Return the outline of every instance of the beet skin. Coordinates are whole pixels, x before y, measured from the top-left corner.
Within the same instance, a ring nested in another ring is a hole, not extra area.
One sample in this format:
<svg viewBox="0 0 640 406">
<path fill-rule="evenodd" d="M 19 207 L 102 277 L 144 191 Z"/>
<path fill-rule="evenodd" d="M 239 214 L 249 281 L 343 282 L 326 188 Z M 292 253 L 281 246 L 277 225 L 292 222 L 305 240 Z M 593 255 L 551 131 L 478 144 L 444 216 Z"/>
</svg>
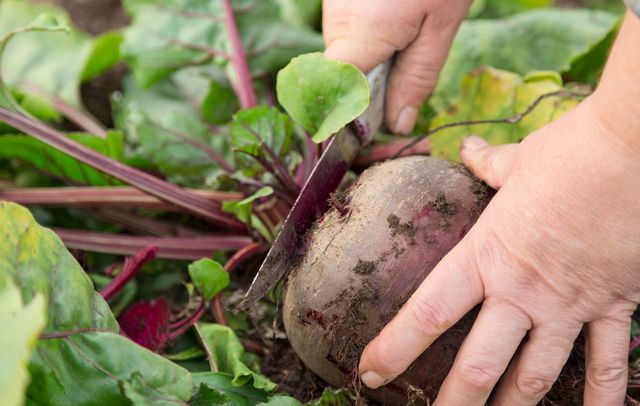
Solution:
<svg viewBox="0 0 640 406">
<path fill-rule="evenodd" d="M 284 299 L 284 323 L 291 344 L 308 367 L 332 385 L 343 386 L 353 384 L 360 355 L 365 346 L 395 314 L 444 255 L 458 243 L 475 222 L 489 200 L 490 190 L 460 165 L 431 157 L 408 157 L 387 162 L 370 168 L 362 174 L 345 199 L 351 210 L 330 210 L 316 225 L 310 234 L 304 257 L 290 273 Z M 474 310 L 442 336 L 403 374 L 391 383 L 367 394 L 386 405 L 404 405 L 409 398 L 423 403 L 427 398 L 432 400 L 450 368 L 458 350 L 476 315 Z"/>
</svg>

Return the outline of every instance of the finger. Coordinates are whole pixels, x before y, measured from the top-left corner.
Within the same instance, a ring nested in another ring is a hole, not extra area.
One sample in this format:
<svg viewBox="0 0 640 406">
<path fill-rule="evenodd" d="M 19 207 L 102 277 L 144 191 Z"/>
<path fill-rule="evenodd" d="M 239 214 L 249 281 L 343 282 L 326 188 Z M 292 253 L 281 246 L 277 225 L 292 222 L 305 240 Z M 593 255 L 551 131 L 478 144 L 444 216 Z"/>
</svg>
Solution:
<svg viewBox="0 0 640 406">
<path fill-rule="evenodd" d="M 484 405 L 494 387 L 507 367 L 515 352 L 531 326 L 531 322 L 528 316 L 516 306 L 507 302 L 490 299 L 486 299 L 470 333 L 465 340 L 457 356 L 453 366 L 442 386 L 436 400 L 435 405 Z"/>
<path fill-rule="evenodd" d="M 587 324 L 585 385 L 584 394 L 584 405 L 622 405 L 625 398 L 627 382 L 628 352 L 630 329 L 630 318 L 626 317 L 615 318 L 611 317 L 597 320 Z"/>
<path fill-rule="evenodd" d="M 364 384 L 372 388 L 378 387 L 392 380 L 400 374 L 428 347 L 445 331 L 483 299 L 483 286 L 465 239 L 462 240 L 433 270 L 395 317 L 365 349 L 360 362 L 359 369 Z"/>
<path fill-rule="evenodd" d="M 512 362 L 492 396 L 491 405 L 536 405 L 552 387 L 565 365 L 573 347 L 574 342 L 581 330 L 581 322 L 559 327 L 536 327 L 529 332 L 527 341 L 523 344 L 516 357 Z"/>
<path fill-rule="evenodd" d="M 479 178 L 495 189 L 499 189 L 503 184 L 507 177 L 515 161 L 519 145 L 517 144 L 506 144 L 495 146 L 490 145 L 483 139 L 477 136 L 471 136 L 464 139 L 461 149 L 461 157 L 464 164 Z"/>
<path fill-rule="evenodd" d="M 326 49 L 324 53 L 328 58 L 336 59 L 353 64 L 361 70 L 367 72 L 393 55 L 396 51 L 404 49 L 407 45 L 415 39 L 419 32 L 425 7 L 423 1 L 415 1 L 407 2 L 401 7 L 390 7 L 383 1 L 364 1 L 324 0 L 323 5 L 323 35 Z M 407 15 L 405 8 L 416 11 Z"/>
<path fill-rule="evenodd" d="M 429 15 L 423 25 L 417 38 L 405 49 L 397 55 L 389 80 L 386 101 L 386 119 L 389 129 L 398 134 L 408 134 L 413 130 L 418 116 L 419 108 L 435 88 L 440 72 L 448 54 L 450 46 L 459 25 L 459 21 L 443 22 L 438 20 L 455 18 L 455 13 L 445 15 L 447 16 Z"/>
</svg>

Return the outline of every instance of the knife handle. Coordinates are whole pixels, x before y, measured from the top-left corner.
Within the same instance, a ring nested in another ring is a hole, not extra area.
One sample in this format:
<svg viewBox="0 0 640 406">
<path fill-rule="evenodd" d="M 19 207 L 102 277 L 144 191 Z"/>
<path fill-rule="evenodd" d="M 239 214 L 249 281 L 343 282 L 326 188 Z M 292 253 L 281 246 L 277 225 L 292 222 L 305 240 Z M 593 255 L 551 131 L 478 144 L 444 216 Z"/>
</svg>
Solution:
<svg viewBox="0 0 640 406">
<path fill-rule="evenodd" d="M 393 56 L 371 70 L 367 75 L 370 87 L 370 102 L 366 111 L 359 117 L 353 123 L 357 129 L 356 133 L 360 139 L 362 146 L 368 145 L 373 139 L 374 134 L 379 131 L 384 121 L 385 111 L 385 98 L 388 79 L 393 63 Z"/>
</svg>

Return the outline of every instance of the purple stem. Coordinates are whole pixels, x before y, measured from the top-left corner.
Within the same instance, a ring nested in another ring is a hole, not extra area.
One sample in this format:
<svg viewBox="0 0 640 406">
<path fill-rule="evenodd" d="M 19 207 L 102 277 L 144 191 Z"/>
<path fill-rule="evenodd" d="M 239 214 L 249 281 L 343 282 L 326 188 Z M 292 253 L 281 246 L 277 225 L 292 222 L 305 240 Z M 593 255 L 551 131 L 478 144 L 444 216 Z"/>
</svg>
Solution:
<svg viewBox="0 0 640 406">
<path fill-rule="evenodd" d="M 108 301 L 121 291 L 126 285 L 140 270 L 145 263 L 156 258 L 158 248 L 154 246 L 148 246 L 137 252 L 135 256 L 127 258 L 120 273 L 105 287 L 100 292 L 104 299 Z"/>
<path fill-rule="evenodd" d="M 640 335 L 636 336 L 635 336 L 630 343 L 629 348 L 629 352 L 631 352 L 640 347 Z"/>
<path fill-rule="evenodd" d="M 243 235 L 208 235 L 177 237 L 148 237 L 117 234 L 53 228 L 56 233 L 68 248 L 122 255 L 133 255 L 142 248 L 152 245 L 158 247 L 158 258 L 194 260 L 209 256 L 216 250 L 238 250 L 252 243 L 251 237 Z"/>
<path fill-rule="evenodd" d="M 245 124 L 242 126 L 260 141 L 261 145 L 267 153 L 272 159 L 273 163 L 270 167 L 270 171 L 280 180 L 284 187 L 290 191 L 295 198 L 300 193 L 300 188 L 293 179 L 275 151 L 266 143 L 259 133 L 258 133 L 249 126 Z"/>
<path fill-rule="evenodd" d="M 220 205 L 207 200 L 183 189 L 105 156 L 67 137 L 63 134 L 41 123 L 32 120 L 3 108 L 0 108 L 0 120 L 36 138 L 50 146 L 75 158 L 82 162 L 154 196 L 169 202 L 213 223 L 222 227 L 239 231 L 246 230 L 245 226 L 230 215 L 221 211 Z"/>
<path fill-rule="evenodd" d="M 5 190 L 0 183 L 0 199 L 12 201 L 25 205 L 37 205 L 49 207 L 60 207 L 97 208 L 101 207 L 110 208 L 143 208 L 156 209 L 168 211 L 175 210 L 176 206 L 167 203 L 155 197 L 128 186 L 117 186 L 105 187 L 101 186 L 73 187 L 29 188 L 16 188 L 9 184 Z M 221 202 L 241 200 L 244 196 L 240 193 L 187 189 L 191 193 L 197 195 L 217 204 Z"/>
<path fill-rule="evenodd" d="M 231 44 L 233 50 L 231 59 L 235 68 L 237 79 L 237 91 L 240 104 L 242 108 L 251 108 L 257 106 L 257 99 L 250 72 L 246 55 L 235 17 L 233 8 L 230 0 L 223 0 L 223 6 L 225 14 L 225 22 Z"/>
<path fill-rule="evenodd" d="M 192 327 L 202 316 L 205 310 L 205 300 L 201 300 L 201 301 L 197 309 L 188 317 L 178 322 L 174 323 L 170 325 L 171 332 L 169 335 L 169 339 L 170 341 L 174 340 L 179 337 Z"/>
<path fill-rule="evenodd" d="M 316 144 L 312 141 L 310 134 L 306 131 L 304 131 L 305 135 L 304 141 L 305 145 L 305 149 L 304 158 L 302 162 L 298 167 L 296 171 L 295 177 L 295 181 L 298 186 L 301 187 L 303 186 L 306 180 L 310 175 L 314 167 L 318 160 L 318 148 Z"/>
</svg>

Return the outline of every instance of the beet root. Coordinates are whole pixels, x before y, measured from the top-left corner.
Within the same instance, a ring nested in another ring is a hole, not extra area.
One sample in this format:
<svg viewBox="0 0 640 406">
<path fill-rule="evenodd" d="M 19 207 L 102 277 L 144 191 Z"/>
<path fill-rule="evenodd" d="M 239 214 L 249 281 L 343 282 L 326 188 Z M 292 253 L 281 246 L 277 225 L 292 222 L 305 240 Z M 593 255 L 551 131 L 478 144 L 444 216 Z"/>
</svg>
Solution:
<svg viewBox="0 0 640 406">
<path fill-rule="evenodd" d="M 350 206 L 348 211 L 333 209 L 326 213 L 309 235 L 304 257 L 290 273 L 287 283 L 283 308 L 285 328 L 292 346 L 308 367 L 334 386 L 350 385 L 357 381 L 357 363 L 364 347 L 395 314 L 444 255 L 458 243 L 475 222 L 490 198 L 490 190 L 460 165 L 430 157 L 408 157 L 387 162 L 370 168 L 361 175 L 346 199 Z M 366 393 L 384 404 L 406 404 L 408 399 L 423 401 L 434 398 L 476 316 L 475 309 L 438 339 L 406 372 L 385 387 Z"/>
</svg>

